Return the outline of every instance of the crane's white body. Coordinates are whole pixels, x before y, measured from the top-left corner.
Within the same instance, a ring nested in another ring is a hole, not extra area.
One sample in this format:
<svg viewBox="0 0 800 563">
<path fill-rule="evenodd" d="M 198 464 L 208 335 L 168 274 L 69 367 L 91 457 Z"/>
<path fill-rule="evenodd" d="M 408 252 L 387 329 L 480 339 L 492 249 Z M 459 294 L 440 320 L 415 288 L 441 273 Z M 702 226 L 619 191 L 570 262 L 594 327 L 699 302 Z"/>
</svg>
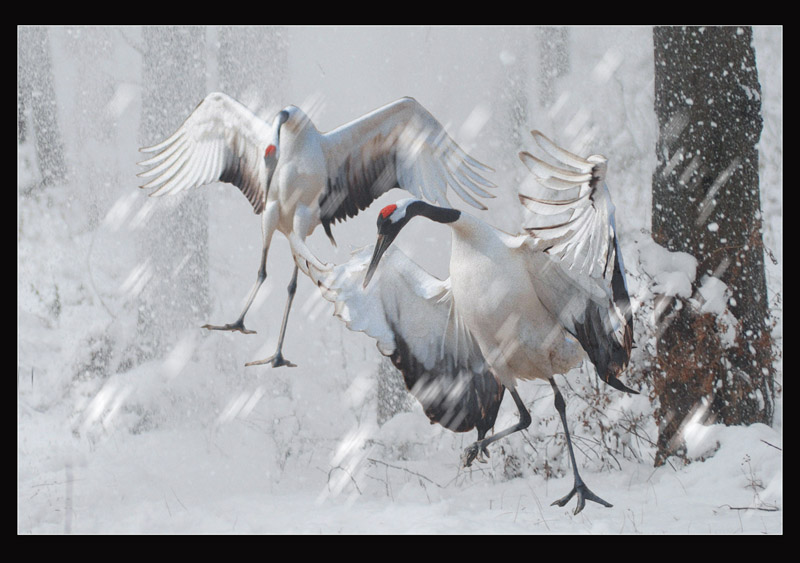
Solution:
<svg viewBox="0 0 800 563">
<path fill-rule="evenodd" d="M 533 132 L 537 141 L 563 161 L 583 168 L 576 172 L 553 168 L 525 152 L 520 155 L 542 184 L 552 190 L 573 190 L 557 200 L 546 200 L 520 193 L 520 202 L 541 216 L 570 214 L 569 220 L 553 225 L 525 228 L 523 233 L 512 236 L 464 212 L 448 224 L 452 233 L 449 280 L 439 281 L 403 255 L 402 260 L 389 251 L 376 274 L 381 279 L 362 290 L 359 283 L 367 270 L 366 252 L 357 253 L 350 263 L 334 267 L 296 261 L 323 290 L 323 296 L 336 303 L 336 314 L 344 313 L 352 330 L 364 330 L 378 340 L 382 352 L 388 354 L 392 348 L 388 335 L 419 342 L 418 358 L 431 364 L 430 352 L 416 335 L 431 333 L 431 299 L 420 297 L 422 289 L 436 283 L 446 284 L 447 291 L 435 303 L 443 313 L 439 317 L 468 334 L 469 338 L 458 340 L 438 339 L 438 355 L 457 359 L 464 350 L 455 344 L 467 340 L 473 342 L 497 379 L 507 388 L 514 388 L 517 380 L 551 379 L 554 374 L 564 374 L 588 358 L 595 364 L 602 379 L 617 387 L 616 376 L 627 363 L 632 343 L 631 314 L 621 256 L 616 238 L 613 205 L 603 179 L 606 161 L 600 157 L 581 159 L 556 147 L 540 133 Z M 396 203 L 387 219 L 396 222 L 406 219 L 406 211 L 415 199 L 404 199 Z M 439 334 L 449 329 L 439 321 L 432 325 Z"/>
<path fill-rule="evenodd" d="M 279 154 L 271 182 L 263 195 L 265 202 L 262 221 L 262 233 L 265 238 L 265 253 L 267 252 L 272 234 L 277 230 L 287 238 L 293 251 L 313 259 L 313 255 L 305 249 L 304 241 L 320 223 L 318 200 L 322 188 L 327 180 L 326 158 L 323 149 L 322 137 L 308 117 L 298 108 L 290 105 L 285 111 L 289 112 L 290 117 L 281 128 Z"/>
<path fill-rule="evenodd" d="M 585 357 L 579 342 L 561 326 L 557 316 L 544 305 L 539 296 L 541 279 L 532 275 L 531 262 L 537 258 L 526 244 L 527 235 L 513 236 L 498 230 L 463 212 L 458 221 L 450 224 L 452 231 L 452 245 L 450 265 L 450 277 L 454 302 L 459 314 L 469 328 L 496 377 L 506 388 L 513 388 L 517 380 L 548 379 L 557 373 L 565 373 L 580 363 Z"/>
</svg>

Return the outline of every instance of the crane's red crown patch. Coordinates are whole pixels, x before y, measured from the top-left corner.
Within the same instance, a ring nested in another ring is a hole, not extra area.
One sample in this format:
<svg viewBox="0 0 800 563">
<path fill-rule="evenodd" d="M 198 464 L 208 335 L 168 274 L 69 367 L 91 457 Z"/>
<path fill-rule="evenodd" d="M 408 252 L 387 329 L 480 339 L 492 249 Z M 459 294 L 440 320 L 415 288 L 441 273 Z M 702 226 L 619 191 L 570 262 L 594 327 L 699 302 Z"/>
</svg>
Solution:
<svg viewBox="0 0 800 563">
<path fill-rule="evenodd" d="M 385 219 L 389 216 L 397 209 L 397 205 L 393 204 L 390 204 L 382 209 L 379 214 Z"/>
<path fill-rule="evenodd" d="M 273 145 L 271 144 L 266 148 L 265 153 L 265 157 L 268 157 L 276 151 L 276 147 Z"/>
</svg>

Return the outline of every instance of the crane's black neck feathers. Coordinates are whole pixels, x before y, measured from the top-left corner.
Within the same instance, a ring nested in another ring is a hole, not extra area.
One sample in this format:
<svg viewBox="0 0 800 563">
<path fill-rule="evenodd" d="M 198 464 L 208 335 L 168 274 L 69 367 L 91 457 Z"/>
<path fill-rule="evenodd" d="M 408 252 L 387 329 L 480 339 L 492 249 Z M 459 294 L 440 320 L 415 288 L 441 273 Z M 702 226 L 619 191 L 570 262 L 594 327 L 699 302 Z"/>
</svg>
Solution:
<svg viewBox="0 0 800 563">
<path fill-rule="evenodd" d="M 393 215 L 384 216 L 379 214 L 377 222 L 378 232 L 385 235 L 394 236 L 414 217 L 419 216 L 424 216 L 433 221 L 441 223 L 451 223 L 457 220 L 461 216 L 461 211 L 454 209 L 435 206 L 419 200 L 415 200 L 408 204 L 405 209 L 405 214 L 399 219 L 392 219 Z"/>
<path fill-rule="evenodd" d="M 280 126 L 282 126 L 289 118 L 289 112 L 285 110 L 281 110 L 279 113 L 278 117 L 280 122 Z"/>
<path fill-rule="evenodd" d="M 406 217 L 417 215 L 422 215 L 436 222 L 443 223 L 450 223 L 459 219 L 461 212 L 455 209 L 449 208 L 444 208 L 432 205 L 422 201 L 414 201 L 407 208 Z"/>
</svg>

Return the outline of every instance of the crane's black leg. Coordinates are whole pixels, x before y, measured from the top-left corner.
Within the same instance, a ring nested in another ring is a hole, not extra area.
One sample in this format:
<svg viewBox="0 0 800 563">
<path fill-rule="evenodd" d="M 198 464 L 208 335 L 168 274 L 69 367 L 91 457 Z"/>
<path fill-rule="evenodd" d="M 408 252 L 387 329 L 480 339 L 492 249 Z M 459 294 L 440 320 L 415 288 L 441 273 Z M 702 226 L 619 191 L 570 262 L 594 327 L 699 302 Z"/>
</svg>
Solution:
<svg viewBox="0 0 800 563">
<path fill-rule="evenodd" d="M 554 380 L 552 377 L 549 381 L 554 391 L 554 404 L 561 418 L 567 440 L 568 449 L 573 469 L 574 477 L 574 484 L 573 488 L 567 495 L 551 504 L 563 507 L 576 493 L 577 495 L 577 505 L 573 514 L 577 514 L 583 510 L 586 500 L 590 500 L 608 507 L 614 506 L 593 493 L 584 483 L 579 474 L 575 458 L 567 423 L 565 406 L 565 402 Z"/>
<path fill-rule="evenodd" d="M 269 358 L 246 363 L 245 366 L 252 366 L 257 365 L 270 364 L 274 367 L 286 366 L 291 367 L 296 367 L 296 365 L 282 357 L 282 348 L 289 314 L 297 286 L 298 269 L 297 265 L 295 265 L 291 281 L 287 289 L 288 293 L 288 297 L 283 317 L 277 349 L 275 354 Z"/>
<path fill-rule="evenodd" d="M 462 455 L 462 462 L 465 467 L 471 466 L 472 461 L 482 452 L 489 456 L 486 446 L 495 441 L 508 435 L 528 427 L 531 422 L 530 414 L 515 389 L 507 387 L 519 411 L 520 419 L 517 424 L 487 438 L 482 438 L 479 434 L 479 440 L 474 443 L 467 448 Z"/>
<path fill-rule="evenodd" d="M 471 451 L 472 447 L 481 442 L 484 438 L 488 429 L 478 429 L 477 434 L 477 441 L 470 446 L 463 456 L 463 466 L 470 466 L 472 461 L 483 463 L 487 462 L 483 455 L 487 458 L 491 457 L 485 446 L 479 448 L 477 452 L 469 458 L 469 462 L 467 464 L 467 451 Z"/>
<path fill-rule="evenodd" d="M 214 325 L 206 324 L 201 327 L 211 330 L 217 330 L 238 331 L 244 334 L 255 334 L 257 331 L 246 329 L 243 323 L 244 318 L 252 304 L 258 291 L 263 283 L 266 279 L 266 252 L 264 252 L 258 274 L 256 282 L 252 288 L 245 306 L 237 321 L 223 325 Z"/>
<path fill-rule="evenodd" d="M 276 228 L 279 215 L 277 205 L 268 204 L 262 214 L 262 251 L 261 260 L 256 281 L 249 294 L 244 308 L 240 316 L 235 322 L 219 326 L 207 324 L 202 327 L 211 330 L 220 330 L 237 331 L 247 334 L 254 334 L 257 332 L 244 327 L 243 321 L 253 302 L 260 288 L 263 284 L 267 277 L 266 267 L 269 248 L 272 236 Z"/>
</svg>

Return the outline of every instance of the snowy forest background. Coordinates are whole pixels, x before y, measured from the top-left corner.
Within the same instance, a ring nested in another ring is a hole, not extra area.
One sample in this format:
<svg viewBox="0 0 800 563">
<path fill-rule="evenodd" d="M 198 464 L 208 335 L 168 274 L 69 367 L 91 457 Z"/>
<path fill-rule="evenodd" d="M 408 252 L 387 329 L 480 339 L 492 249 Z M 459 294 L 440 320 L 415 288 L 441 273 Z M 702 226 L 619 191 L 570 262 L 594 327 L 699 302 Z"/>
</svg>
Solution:
<svg viewBox="0 0 800 563">
<path fill-rule="evenodd" d="M 298 368 L 245 367 L 244 363 L 273 354 L 292 266 L 288 243 L 278 234 L 271 248 L 267 279 L 247 320 L 256 335 L 205 331 L 200 326 L 234 321 L 255 278 L 260 253 L 260 221 L 235 187 L 216 183 L 173 198 L 149 198 L 139 187 L 139 148 L 167 137 L 209 91 L 225 91 L 267 119 L 288 103 L 299 105 L 324 132 L 402 96 L 413 96 L 437 118 L 464 149 L 493 168 L 497 196 L 480 218 L 510 232 L 518 229 L 522 219 L 515 193 L 525 174 L 516 154 L 531 147 L 530 129 L 538 129 L 575 152 L 604 154 L 637 322 L 637 348 L 625 382 L 638 381 L 651 356 L 653 285 L 687 274 L 680 256 L 665 255 L 650 239 L 651 189 L 658 130 L 654 109 L 653 40 L 650 27 L 314 27 L 256 28 L 18 27 L 18 534 L 191 533 L 423 533 L 446 534 L 531 533 L 782 533 L 782 27 L 755 27 L 754 37 L 764 124 L 758 148 L 768 297 L 774 321 L 777 392 L 773 425 L 733 426 L 689 424 L 684 432 L 691 464 L 675 461 L 653 468 L 656 430 L 651 396 L 624 396 L 601 384 L 587 367 L 559 378 L 584 480 L 614 508 L 590 504 L 580 515 L 549 505 L 572 487 L 572 476 L 549 384 L 529 382 L 518 387 L 535 420 L 529 429 L 494 445 L 489 463 L 462 469 L 458 457 L 476 434 L 454 434 L 428 423 L 418 404 L 397 391 L 398 376 L 365 334 L 349 332 L 309 280 L 301 276 L 283 352 Z M 331 247 L 321 228 L 309 238 L 309 247 L 325 262 L 343 263 L 354 250 L 374 243 L 376 210 L 406 195 L 394 190 L 353 219 L 333 227 L 339 247 Z M 443 226 L 421 221 L 409 225 L 397 245 L 434 275 L 447 277 L 450 233 Z M 518 420 L 512 401 L 502 405 L 496 430 Z M 143 321 L 149 307 L 165 313 L 156 321 Z"/>
</svg>

